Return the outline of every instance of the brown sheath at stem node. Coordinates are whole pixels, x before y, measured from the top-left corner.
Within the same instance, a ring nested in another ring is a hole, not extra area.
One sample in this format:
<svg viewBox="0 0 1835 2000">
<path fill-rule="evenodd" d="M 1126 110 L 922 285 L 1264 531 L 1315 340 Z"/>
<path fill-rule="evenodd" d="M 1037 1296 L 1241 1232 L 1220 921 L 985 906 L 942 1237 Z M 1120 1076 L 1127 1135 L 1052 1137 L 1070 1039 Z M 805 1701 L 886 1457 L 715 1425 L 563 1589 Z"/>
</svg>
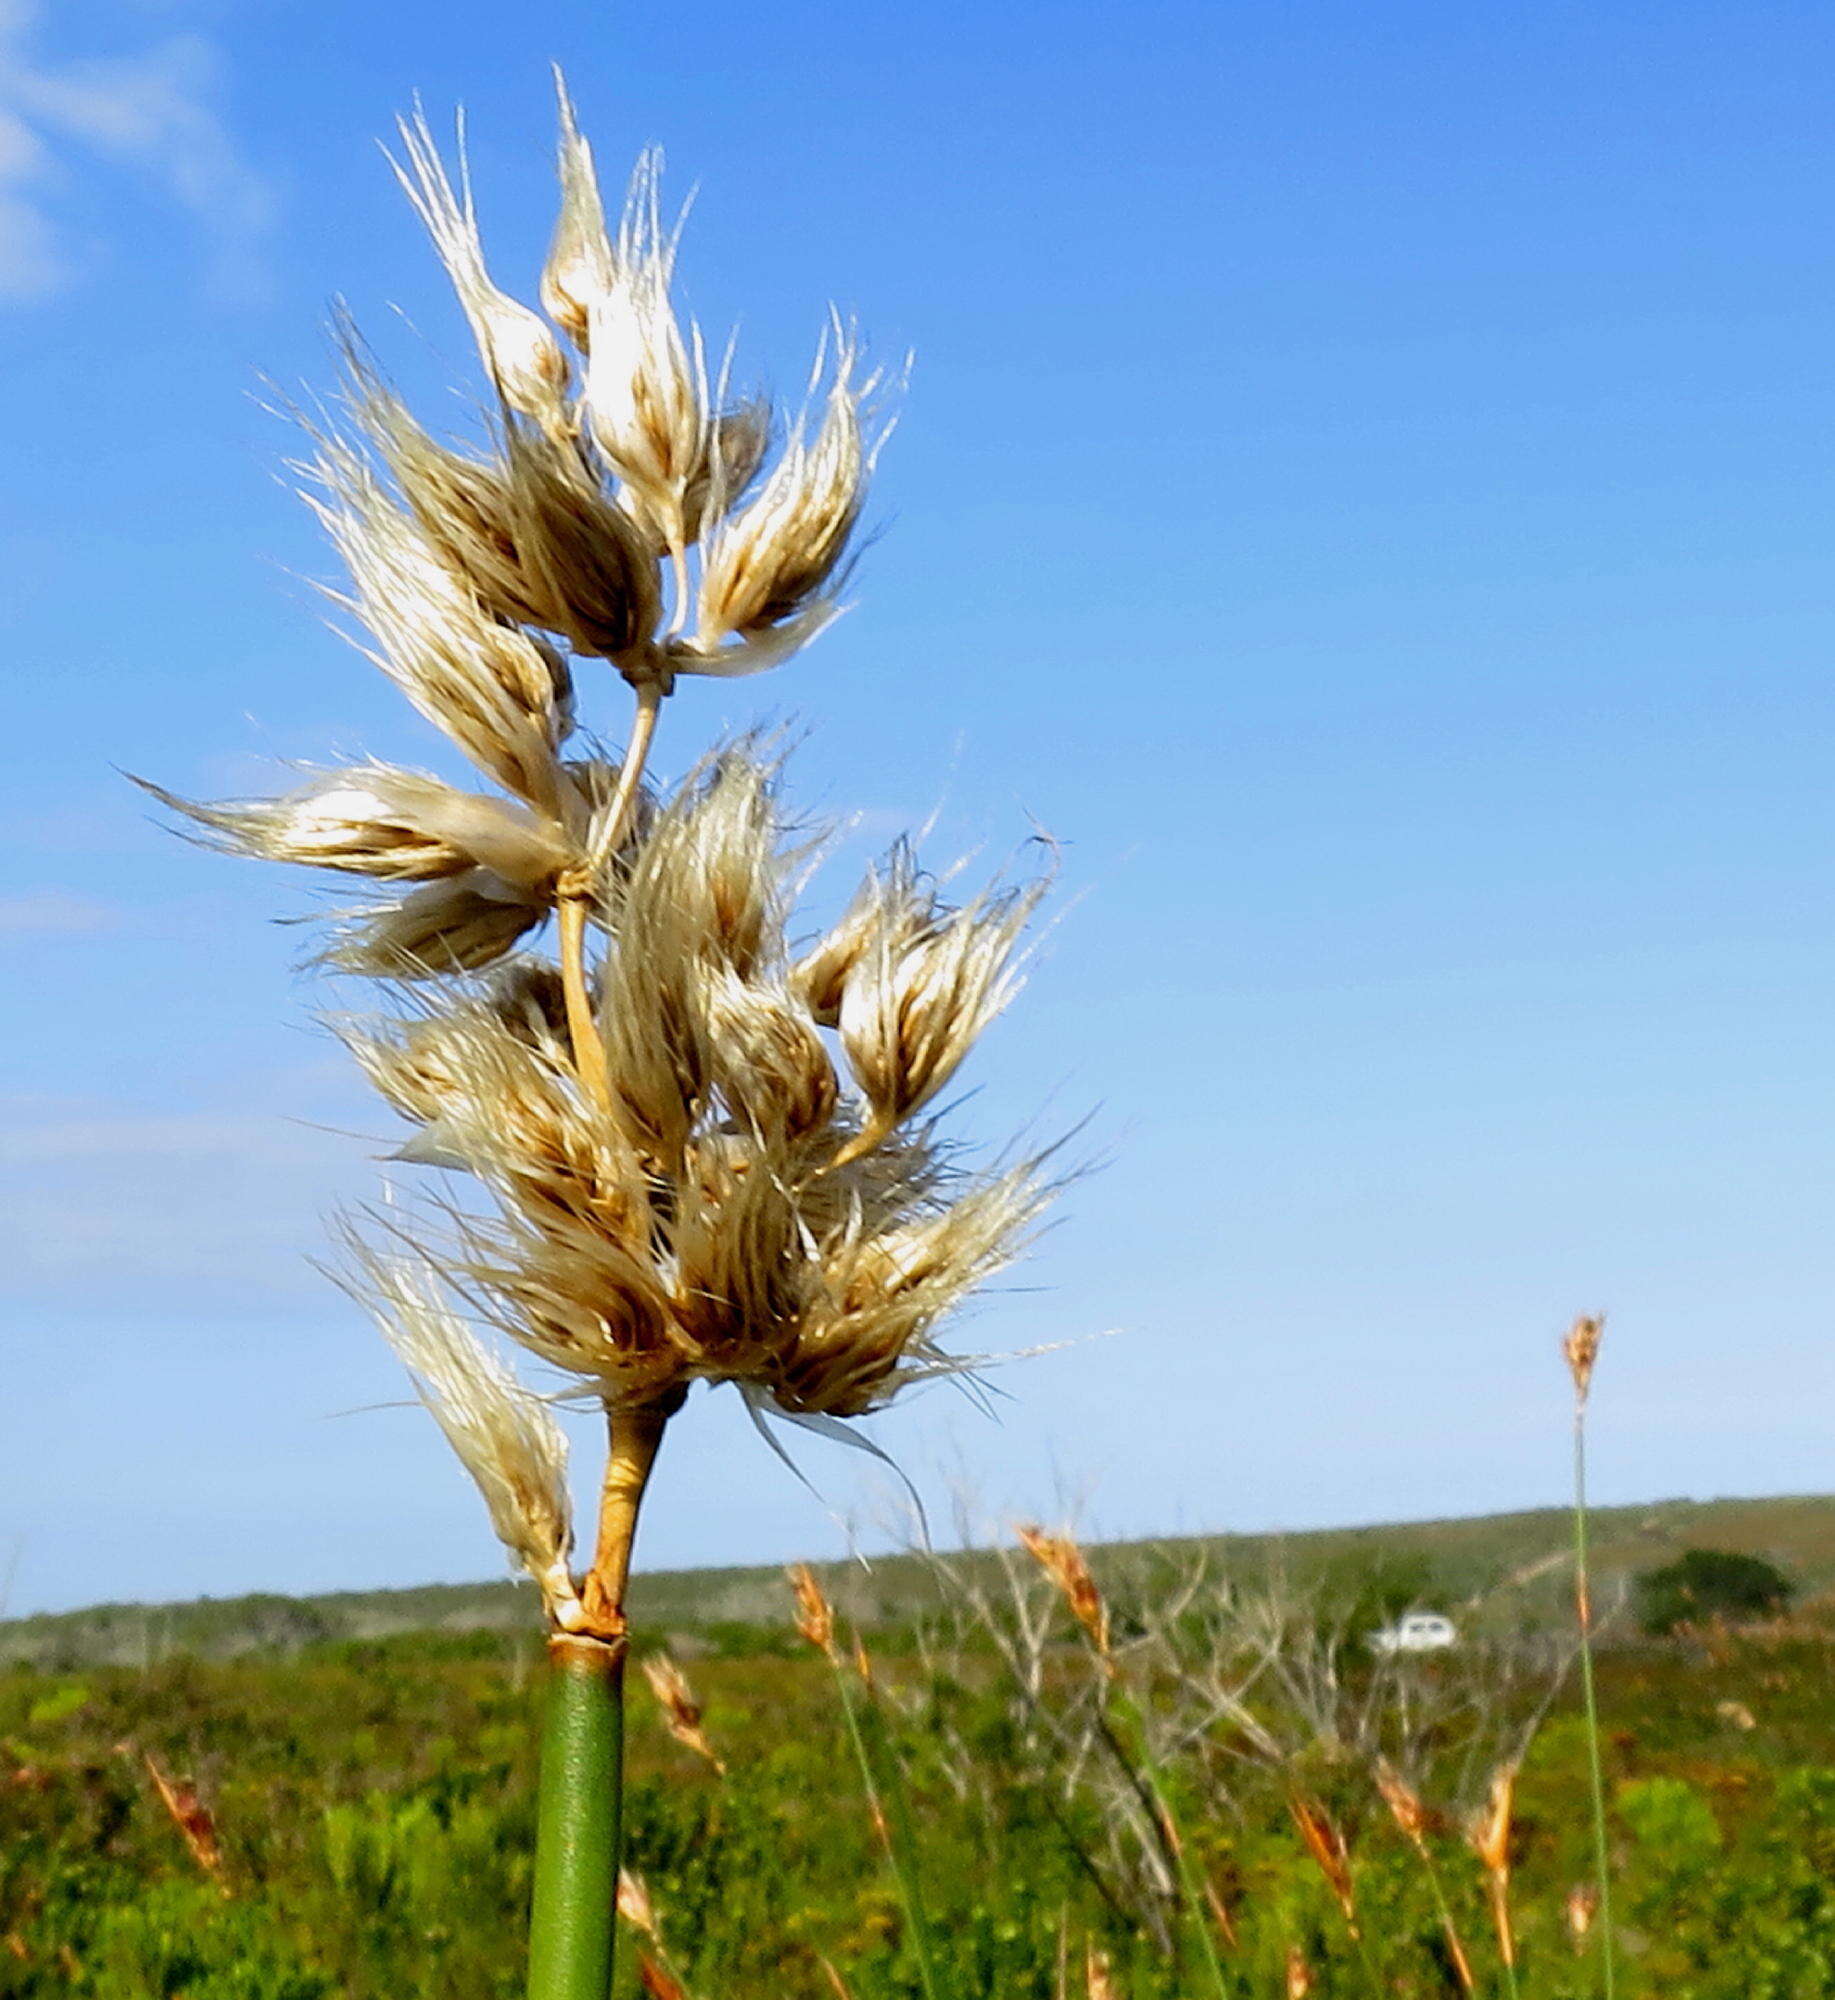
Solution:
<svg viewBox="0 0 1835 2000">
<path fill-rule="evenodd" d="M 666 1425 L 685 1400 L 685 1389 L 644 1405 L 608 1409 L 609 1448 L 601 1495 L 597 1537 L 592 1565 L 584 1578 L 581 1599 L 589 1635 L 622 1643 L 626 1628 L 624 1606 L 638 1515 Z"/>
</svg>

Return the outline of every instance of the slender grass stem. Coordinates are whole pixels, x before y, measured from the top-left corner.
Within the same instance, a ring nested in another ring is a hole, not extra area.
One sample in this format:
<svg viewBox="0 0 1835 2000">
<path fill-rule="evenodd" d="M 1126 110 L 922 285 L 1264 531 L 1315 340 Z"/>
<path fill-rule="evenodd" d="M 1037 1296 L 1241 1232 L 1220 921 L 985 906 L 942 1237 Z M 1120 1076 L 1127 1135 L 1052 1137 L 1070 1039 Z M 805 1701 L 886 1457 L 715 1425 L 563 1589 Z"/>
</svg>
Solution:
<svg viewBox="0 0 1835 2000">
<path fill-rule="evenodd" d="M 1105 1678 L 1104 1707 L 1122 1722 L 1132 1740 L 1134 1755 L 1158 1824 L 1158 1829 L 1178 1883 L 1190 1938 L 1195 1939 L 1207 1982 L 1219 2000 L 1228 2000 L 1232 1990 L 1218 1953 L 1204 1887 L 1169 1802 L 1161 1770 L 1151 1748 L 1144 1717 L 1132 1694 L 1122 1688 L 1104 1659 Z"/>
<path fill-rule="evenodd" d="M 609 1109 L 611 1101 L 609 1070 L 604 1046 L 593 1014 L 586 961 L 586 933 L 591 901 L 589 892 L 561 894 L 556 900 L 563 993 L 575 1070 L 588 1097 L 601 1110 Z"/>
<path fill-rule="evenodd" d="M 1597 1882 L 1603 2000 L 1615 2000 L 1616 1968 L 1611 1905 L 1610 1860 L 1606 1789 L 1592 1645 L 1593 1620 L 1590 1586 L 1585 1422 L 1587 1397 L 1584 1385 L 1578 1385 L 1574 1409 L 1573 1434 L 1575 1597 L 1579 1636 L 1581 1676 L 1590 1768 L 1595 1866 Z"/>
<path fill-rule="evenodd" d="M 535 1873 L 531 1912 L 528 2000 L 607 2000 L 614 1966 L 617 1879 L 621 1841 L 624 1647 L 562 1634 L 551 1640 L 547 1708 L 541 1757 Z"/>
<path fill-rule="evenodd" d="M 660 683 L 646 682 L 635 688 L 636 708 L 623 762 L 611 797 L 592 835 L 592 854 L 587 864 L 569 872 L 558 893 L 556 904 L 564 1001 L 575 1069 L 589 1098 L 601 1110 L 610 1109 L 611 1091 L 607 1056 L 594 1014 L 586 946 L 588 924 L 595 898 L 595 886 L 605 859 L 615 852 L 631 815 L 654 735 L 663 695 Z"/>
<path fill-rule="evenodd" d="M 907 1801 L 897 1778 L 887 1787 L 880 1782 L 860 1712 L 860 1705 L 848 1680 L 848 1670 L 839 1655 L 831 1650 L 829 1656 L 868 1806 L 895 1882 L 925 2000 L 945 2000 L 932 1955 L 929 1922 L 921 1885 L 911 1859 L 914 1847 Z"/>
<path fill-rule="evenodd" d="M 682 1401 L 680 1393 L 666 1402 L 608 1412 L 610 1438 L 593 1563 L 580 1594 L 588 1632 L 551 1638 L 548 1701 L 541 1762 L 534 1892 L 532 1900 L 528 2000 L 607 2000 L 615 1964 L 617 1887 L 622 1856 L 622 1799 L 626 1636 L 625 1599 L 639 1510 L 668 1420 Z"/>
</svg>

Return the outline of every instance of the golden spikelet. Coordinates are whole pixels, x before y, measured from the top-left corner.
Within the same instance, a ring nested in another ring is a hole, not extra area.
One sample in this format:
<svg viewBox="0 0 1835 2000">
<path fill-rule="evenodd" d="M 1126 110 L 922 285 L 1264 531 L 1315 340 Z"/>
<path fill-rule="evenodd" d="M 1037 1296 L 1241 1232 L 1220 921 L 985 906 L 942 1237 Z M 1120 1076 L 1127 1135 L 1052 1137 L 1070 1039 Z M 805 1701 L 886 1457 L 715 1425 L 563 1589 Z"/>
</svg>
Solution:
<svg viewBox="0 0 1835 2000">
<path fill-rule="evenodd" d="M 661 594 L 654 553 L 625 513 L 609 501 L 572 451 L 514 428 L 509 432 L 507 493 L 512 537 L 543 611 L 540 622 L 563 634 L 575 653 L 613 659 L 633 682 L 656 678 L 663 671 L 648 647 L 661 614 Z"/>
<path fill-rule="evenodd" d="M 808 1564 L 797 1564 L 786 1572 L 793 1589 L 795 1602 L 795 1625 L 799 1635 L 836 1665 L 840 1665 L 840 1654 L 836 1644 L 833 1608 Z"/>
<path fill-rule="evenodd" d="M 570 93 L 557 70 L 556 81 L 560 128 L 556 164 L 562 199 L 553 240 L 539 283 L 543 308 L 579 348 L 586 348 L 594 307 L 608 296 L 616 281 L 616 266 L 591 147 L 579 128 Z"/>
<path fill-rule="evenodd" d="M 1492 1776 L 1485 1806 L 1467 1822 L 1467 1838 L 1484 1871 L 1488 1904 L 1501 1958 L 1507 1968 L 1516 1965 L 1516 1944 L 1510 1899 L 1511 1856 L 1510 1847 L 1517 1766 L 1506 1762 Z"/>
<path fill-rule="evenodd" d="M 1563 1339 L 1563 1352 L 1574 1386 L 1577 1401 L 1584 1404 L 1590 1392 L 1590 1386 L 1605 1329 L 1604 1314 L 1578 1316 Z"/>
<path fill-rule="evenodd" d="M 1056 1587 L 1104 1661 L 1112 1657 L 1108 1609 L 1079 1545 L 1070 1535 L 1052 1536 L 1036 1526 L 1022 1524 L 1017 1528 L 1018 1539 Z"/>
<path fill-rule="evenodd" d="M 864 1130 L 843 1149 L 842 1161 L 858 1156 L 931 1100 L 951 1081 L 973 1044 L 1012 999 L 1020 983 L 1014 950 L 1044 888 L 1042 881 L 1020 889 L 990 891 L 956 912 L 934 913 L 928 927 L 911 936 L 902 922 L 881 930 L 843 979 L 838 1022 L 842 1046 L 871 1113 Z"/>
<path fill-rule="evenodd" d="M 1379 1793 L 1399 1830 L 1417 1847 L 1423 1842 L 1429 1827 L 1429 1817 L 1424 1803 L 1390 1762 L 1380 1757 L 1375 1767 L 1374 1776 Z"/>
<path fill-rule="evenodd" d="M 688 493 L 707 476 L 709 435 L 705 374 L 698 331 L 682 332 L 671 301 L 676 236 L 663 228 L 660 209 L 661 154 L 652 147 L 640 157 L 630 185 L 605 287 L 586 301 L 584 388 L 587 426 L 602 455 L 624 484 L 622 500 L 657 545 L 679 552 L 688 544 Z"/>
<path fill-rule="evenodd" d="M 1338 1905 L 1347 1928 L 1353 1939 L 1360 1935 L 1348 1846 L 1344 1837 L 1321 1802 L 1297 1792 L 1289 1796 L 1289 1810 L 1304 1843 Z"/>
</svg>

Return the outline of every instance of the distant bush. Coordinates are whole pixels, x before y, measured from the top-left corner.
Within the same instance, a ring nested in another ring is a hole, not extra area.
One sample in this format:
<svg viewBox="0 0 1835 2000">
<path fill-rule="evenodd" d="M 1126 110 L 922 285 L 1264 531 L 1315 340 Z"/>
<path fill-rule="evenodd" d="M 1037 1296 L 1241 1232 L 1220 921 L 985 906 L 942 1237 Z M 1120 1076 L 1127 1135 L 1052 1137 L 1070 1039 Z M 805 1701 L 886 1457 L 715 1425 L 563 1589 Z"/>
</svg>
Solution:
<svg viewBox="0 0 1835 2000">
<path fill-rule="evenodd" d="M 1787 1606 L 1796 1586 L 1781 1570 L 1761 1557 L 1728 1551 L 1692 1547 L 1673 1562 L 1638 1577 L 1636 1588 L 1639 1617 L 1646 1632 L 1664 1636 L 1683 1626 L 1717 1622 L 1740 1623 L 1775 1615 Z"/>
</svg>

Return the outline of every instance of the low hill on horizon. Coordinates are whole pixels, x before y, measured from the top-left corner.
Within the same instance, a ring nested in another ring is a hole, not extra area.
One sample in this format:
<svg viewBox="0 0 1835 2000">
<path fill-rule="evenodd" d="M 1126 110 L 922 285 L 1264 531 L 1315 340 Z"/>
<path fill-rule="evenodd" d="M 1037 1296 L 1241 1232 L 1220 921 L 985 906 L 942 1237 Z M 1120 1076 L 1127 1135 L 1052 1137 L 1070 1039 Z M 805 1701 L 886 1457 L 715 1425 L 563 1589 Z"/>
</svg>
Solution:
<svg viewBox="0 0 1835 2000">
<path fill-rule="evenodd" d="M 1164 1588 L 1202 1563 L 1206 1576 L 1241 1587 L 1279 1578 L 1290 1587 L 1353 1602 L 1372 1581 L 1439 1609 L 1506 1594 L 1530 1623 L 1567 1616 L 1566 1569 L 1572 1518 L 1563 1507 L 1513 1513 L 1282 1533 L 1205 1535 L 1092 1545 L 1088 1554 L 1099 1581 L 1120 1601 Z M 379 1640 L 406 1633 L 529 1632 L 537 1622 L 534 1594 L 526 1585 L 506 1580 L 300 1596 L 261 1594 L 164 1604 L 108 1604 L 0 1621 L 0 1664 L 58 1671 L 98 1665 L 143 1666 L 179 1653 L 214 1658 L 293 1651 L 314 1643 Z M 1835 1591 L 1835 1494 L 1669 1501 L 1595 1509 L 1590 1517 L 1596 1596 L 1608 1604 L 1639 1574 L 1694 1546 L 1761 1555 L 1791 1577 L 1805 1600 Z M 633 1626 L 690 1648 L 740 1630 L 781 1631 L 789 1624 L 789 1596 L 779 1566 L 639 1572 L 632 1584 Z M 882 1629 L 914 1620 L 942 1601 L 929 1557 L 897 1555 L 813 1566 L 845 1615 L 863 1628 Z M 974 1550 L 942 1559 L 981 1567 L 1000 1560 L 991 1550 Z"/>
</svg>

